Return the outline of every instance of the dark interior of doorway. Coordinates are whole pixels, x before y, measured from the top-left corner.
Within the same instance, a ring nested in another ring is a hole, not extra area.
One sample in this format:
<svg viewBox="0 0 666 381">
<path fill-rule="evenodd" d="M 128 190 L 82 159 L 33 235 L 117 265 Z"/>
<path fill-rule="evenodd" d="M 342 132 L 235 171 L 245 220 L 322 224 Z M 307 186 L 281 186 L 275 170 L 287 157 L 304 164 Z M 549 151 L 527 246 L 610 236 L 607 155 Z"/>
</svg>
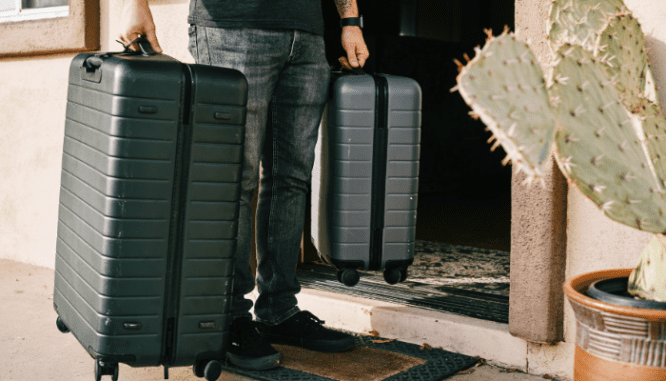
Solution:
<svg viewBox="0 0 666 381">
<path fill-rule="evenodd" d="M 454 287 L 439 284 L 407 285 L 404 304 L 423 299 L 417 292 L 424 291 L 435 302 L 425 308 L 436 309 L 503 322 L 508 319 L 508 257 L 510 250 L 511 186 L 511 167 L 500 165 L 506 154 L 499 148 L 492 152 L 487 141 L 491 135 L 483 123 L 468 116 L 470 110 L 458 93 L 449 92 L 455 85 L 458 72 L 454 59 L 464 62 L 465 56 L 474 57 L 474 47 L 483 45 L 487 36 L 483 29 L 491 29 L 498 35 L 507 26 L 514 30 L 514 0 L 357 0 L 360 12 L 364 18 L 364 36 L 371 54 L 364 71 L 406 76 L 417 80 L 422 87 L 422 127 L 416 240 L 427 247 L 429 243 L 442 244 L 453 251 L 464 250 L 475 252 L 478 263 L 469 266 L 483 268 L 489 251 L 506 254 L 506 289 L 502 293 L 486 292 L 484 288 Z M 339 18 L 333 0 L 322 0 L 326 30 L 327 58 L 334 68 L 338 58 L 344 54 L 340 44 Z M 317 287 L 313 275 L 325 284 L 328 277 L 326 267 L 318 267 L 316 252 L 309 242 L 309 231 L 306 225 L 304 254 L 308 275 L 301 274 L 305 287 Z M 499 306 L 498 314 L 490 317 L 479 316 L 475 311 L 486 301 Z M 362 282 L 359 286 L 372 288 L 372 295 L 395 294 L 396 289 L 376 289 Z M 460 307 L 460 300 L 455 300 L 456 309 L 446 305 L 446 298 L 467 298 L 468 307 Z M 459 274 L 443 271 L 448 276 L 469 278 L 476 275 L 463 272 Z M 353 292 L 343 287 L 335 288 L 335 292 Z M 441 268 L 451 267 L 442 259 Z"/>
</svg>

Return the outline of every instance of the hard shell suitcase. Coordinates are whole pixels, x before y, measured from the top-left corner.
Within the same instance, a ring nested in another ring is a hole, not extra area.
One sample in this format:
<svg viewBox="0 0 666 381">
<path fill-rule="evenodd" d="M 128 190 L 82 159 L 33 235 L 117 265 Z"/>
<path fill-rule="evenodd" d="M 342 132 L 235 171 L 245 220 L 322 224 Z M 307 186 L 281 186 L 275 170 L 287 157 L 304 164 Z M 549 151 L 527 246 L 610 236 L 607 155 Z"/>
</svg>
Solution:
<svg viewBox="0 0 666 381">
<path fill-rule="evenodd" d="M 183 64 L 170 57 L 153 53 L 143 40 L 141 53 L 78 54 L 70 63 L 55 266 L 54 306 L 58 314 L 57 327 L 64 332 L 71 332 L 95 360 L 95 379 L 99 381 L 106 374 L 118 379 L 118 362 L 138 367 L 163 365 L 166 379 L 169 366 L 194 365 L 195 375 L 211 380 L 217 379 L 227 349 L 230 301 L 236 245 L 247 94 L 246 78 L 238 71 L 199 65 Z"/>
<path fill-rule="evenodd" d="M 329 100 L 320 127 L 313 171 L 311 199 L 311 239 L 321 258 L 338 268 L 338 280 L 351 287 L 359 281 L 358 270 L 384 270 L 384 278 L 390 285 L 406 279 L 408 266 L 413 264 L 418 186 L 421 109 L 421 91 L 417 82 L 408 78 L 390 75 L 347 74 L 334 76 Z"/>
</svg>

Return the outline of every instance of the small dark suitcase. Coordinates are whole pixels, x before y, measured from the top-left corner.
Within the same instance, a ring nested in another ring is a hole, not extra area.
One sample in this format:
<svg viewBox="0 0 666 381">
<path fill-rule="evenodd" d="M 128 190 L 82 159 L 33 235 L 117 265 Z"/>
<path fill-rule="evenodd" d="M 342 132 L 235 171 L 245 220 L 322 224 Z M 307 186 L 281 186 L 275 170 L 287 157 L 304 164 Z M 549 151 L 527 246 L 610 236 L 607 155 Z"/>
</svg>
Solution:
<svg viewBox="0 0 666 381">
<path fill-rule="evenodd" d="M 313 171 L 311 205 L 311 239 L 320 256 L 338 269 L 338 279 L 350 287 L 360 281 L 358 270 L 384 270 L 384 279 L 391 284 L 406 280 L 408 266 L 413 264 L 418 186 L 421 109 L 421 91 L 417 82 L 408 78 L 389 75 L 348 74 L 334 76 L 330 97 L 320 128 Z"/>
<path fill-rule="evenodd" d="M 62 331 L 72 333 L 95 360 L 95 380 L 109 374 L 117 381 L 119 362 L 138 367 L 163 365 L 166 379 L 169 366 L 194 365 L 195 375 L 211 380 L 219 378 L 228 343 L 229 312 L 237 231 L 247 94 L 246 78 L 238 71 L 199 65 L 183 64 L 168 56 L 154 54 L 143 40 L 143 53 L 78 54 L 70 64 L 56 252 L 54 306 L 58 314 L 57 326 Z"/>
</svg>

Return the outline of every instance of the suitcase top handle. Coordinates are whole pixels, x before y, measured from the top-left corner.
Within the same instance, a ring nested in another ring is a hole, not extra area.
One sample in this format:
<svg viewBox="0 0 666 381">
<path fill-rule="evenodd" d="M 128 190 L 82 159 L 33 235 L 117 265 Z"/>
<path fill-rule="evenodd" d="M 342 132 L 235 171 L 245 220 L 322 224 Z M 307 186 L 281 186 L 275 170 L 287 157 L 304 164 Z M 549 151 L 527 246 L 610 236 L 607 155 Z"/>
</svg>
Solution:
<svg viewBox="0 0 666 381">
<path fill-rule="evenodd" d="M 365 74 L 365 73 L 362 67 L 354 68 L 351 69 L 353 70 L 349 70 L 343 67 L 338 70 L 335 70 L 334 68 L 333 72 L 340 71 L 338 72 L 346 73 L 350 73 L 354 75 L 360 75 Z"/>
<path fill-rule="evenodd" d="M 109 57 L 115 55 L 135 55 L 152 56 L 157 54 L 153 49 L 148 40 L 144 36 L 138 35 L 140 36 L 126 45 L 119 41 L 118 41 L 124 48 L 123 52 L 102 53 L 98 53 L 90 56 L 84 60 L 81 69 L 81 78 L 87 81 L 99 83 L 101 80 L 101 71 L 100 69 L 103 63 L 102 58 Z M 140 49 L 139 51 L 135 51 L 129 48 L 135 43 L 139 44 Z"/>
<path fill-rule="evenodd" d="M 157 54 L 152 47 L 150 43 L 143 35 L 139 35 L 138 37 L 126 45 L 119 41 L 118 42 L 124 47 L 124 51 L 121 53 L 136 54 L 140 54 L 148 56 Z M 135 43 L 137 43 L 141 51 L 135 51 L 129 48 Z"/>
</svg>

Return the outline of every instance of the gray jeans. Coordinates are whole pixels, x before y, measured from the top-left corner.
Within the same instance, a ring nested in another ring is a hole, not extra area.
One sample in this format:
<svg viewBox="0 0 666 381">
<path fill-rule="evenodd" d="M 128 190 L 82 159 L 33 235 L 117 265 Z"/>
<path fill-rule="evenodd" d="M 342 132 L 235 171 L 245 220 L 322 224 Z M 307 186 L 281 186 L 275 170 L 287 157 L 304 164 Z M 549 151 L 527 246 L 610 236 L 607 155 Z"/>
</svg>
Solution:
<svg viewBox="0 0 666 381">
<path fill-rule="evenodd" d="M 197 26 L 190 26 L 189 50 L 197 63 L 237 69 L 246 75 L 248 83 L 248 98 L 244 162 L 238 238 L 231 314 L 233 318 L 249 314 L 253 302 L 244 296 L 254 290 L 255 282 L 250 268 L 252 211 L 250 202 L 257 184 L 261 179 L 255 225 L 258 264 L 256 282 L 260 294 L 254 307 L 256 319 L 272 326 L 281 323 L 299 311 L 295 295 L 301 290 L 295 275 L 304 223 L 306 196 L 311 178 L 318 127 L 326 100 L 329 81 L 329 67 L 325 57 L 323 37 L 298 30 L 226 29 Z"/>
</svg>

